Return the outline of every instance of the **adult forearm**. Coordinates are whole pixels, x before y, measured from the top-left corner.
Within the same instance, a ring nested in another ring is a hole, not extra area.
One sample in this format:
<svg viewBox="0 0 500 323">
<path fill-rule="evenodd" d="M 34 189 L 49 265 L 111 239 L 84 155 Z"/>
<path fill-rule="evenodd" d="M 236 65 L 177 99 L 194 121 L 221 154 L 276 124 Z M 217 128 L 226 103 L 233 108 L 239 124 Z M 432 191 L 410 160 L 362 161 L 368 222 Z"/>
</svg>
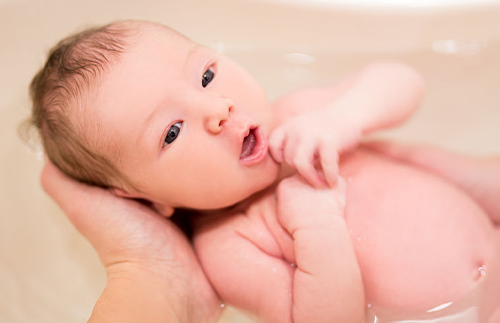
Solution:
<svg viewBox="0 0 500 323">
<path fill-rule="evenodd" d="M 127 276 L 108 280 L 107 284 L 96 304 L 88 323 L 123 322 L 121 323 L 134 322 L 157 323 L 162 322 L 184 323 L 188 321 L 185 315 L 185 311 L 181 311 L 178 305 L 180 300 L 170 299 L 166 296 L 168 289 L 158 292 L 159 284 L 152 285 L 148 278 L 144 279 L 138 277 L 128 278 Z"/>
<path fill-rule="evenodd" d="M 113 323 L 117 322 L 126 323 L 130 322 L 159 323 L 212 323 L 217 321 L 220 310 L 215 307 L 211 313 L 203 310 L 203 306 L 197 306 L 195 302 L 189 292 L 179 280 L 172 277 L 172 280 L 158 279 L 144 272 L 138 273 L 118 275 L 108 278 L 107 283 L 92 312 L 89 323 Z"/>
</svg>

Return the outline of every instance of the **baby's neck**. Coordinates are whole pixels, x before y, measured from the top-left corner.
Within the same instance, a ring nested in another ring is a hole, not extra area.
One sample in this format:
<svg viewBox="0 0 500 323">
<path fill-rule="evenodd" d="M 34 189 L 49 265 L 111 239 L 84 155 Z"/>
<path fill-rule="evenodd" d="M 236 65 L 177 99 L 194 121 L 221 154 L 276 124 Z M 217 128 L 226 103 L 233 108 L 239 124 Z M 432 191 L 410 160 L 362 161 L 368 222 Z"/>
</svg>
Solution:
<svg viewBox="0 0 500 323">
<path fill-rule="evenodd" d="M 260 191 L 253 194 L 245 199 L 225 208 L 209 210 L 196 210 L 191 213 L 197 218 L 196 222 L 200 221 L 202 222 L 211 221 L 218 217 L 235 215 L 238 214 L 246 213 L 250 207 L 255 207 L 268 198 L 273 198 L 276 187 L 281 180 L 294 174 L 296 170 L 288 165 L 282 164 L 280 173 L 276 180 L 268 186 Z"/>
<path fill-rule="evenodd" d="M 255 193 L 248 197 L 228 207 L 221 209 L 200 211 L 201 214 L 224 213 L 240 212 L 245 210 L 251 205 L 262 199 L 263 197 L 268 195 L 274 192 L 278 183 L 285 178 L 293 175 L 296 171 L 295 169 L 285 164 L 281 164 L 281 169 L 279 175 L 274 182 L 260 191 Z"/>
</svg>

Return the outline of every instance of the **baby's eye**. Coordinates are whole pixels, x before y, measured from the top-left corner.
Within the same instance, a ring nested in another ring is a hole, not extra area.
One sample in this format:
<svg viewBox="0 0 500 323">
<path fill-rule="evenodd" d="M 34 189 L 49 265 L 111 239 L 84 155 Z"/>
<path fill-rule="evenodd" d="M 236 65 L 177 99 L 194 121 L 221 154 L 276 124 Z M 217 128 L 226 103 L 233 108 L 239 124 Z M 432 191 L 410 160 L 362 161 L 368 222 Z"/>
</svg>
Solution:
<svg viewBox="0 0 500 323">
<path fill-rule="evenodd" d="M 202 78 L 202 85 L 204 88 L 213 80 L 214 76 L 215 75 L 212 67 L 211 67 L 205 71 Z"/>
<path fill-rule="evenodd" d="M 175 141 L 179 134 L 182 126 L 182 122 L 177 122 L 170 127 L 165 137 L 164 144 L 167 145 L 171 144 L 174 140 Z"/>
</svg>

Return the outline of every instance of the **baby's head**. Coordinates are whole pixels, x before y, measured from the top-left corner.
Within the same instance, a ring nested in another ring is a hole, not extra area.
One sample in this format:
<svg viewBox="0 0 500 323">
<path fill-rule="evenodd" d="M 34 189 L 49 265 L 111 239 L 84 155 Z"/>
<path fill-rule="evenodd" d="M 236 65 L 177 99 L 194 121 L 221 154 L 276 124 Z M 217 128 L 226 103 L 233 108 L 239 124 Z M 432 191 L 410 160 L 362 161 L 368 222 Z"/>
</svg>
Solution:
<svg viewBox="0 0 500 323">
<path fill-rule="evenodd" d="M 120 172 L 112 161 L 110 155 L 104 154 L 101 150 L 104 143 L 95 139 L 101 129 L 98 125 L 89 121 L 93 112 L 90 107 L 97 93 L 98 88 L 104 74 L 111 64 L 115 63 L 127 48 L 131 46 L 138 35 L 124 24 L 117 24 L 89 29 L 61 40 L 50 52 L 44 67 L 36 74 L 31 83 L 30 94 L 33 102 L 32 115 L 32 122 L 40 132 L 45 153 L 57 167 L 69 175 L 84 182 L 101 186 L 113 186 L 117 180 L 126 180 L 126 176 Z"/>
<path fill-rule="evenodd" d="M 124 21 L 85 31 L 62 41 L 51 51 L 47 63 L 32 81 L 33 116 L 32 121 L 39 130 L 46 155 L 65 173 L 83 182 L 111 188 L 117 195 L 148 200 L 166 209 L 182 208 L 213 209 L 231 205 L 266 187 L 275 180 L 280 168 L 268 154 L 266 139 L 273 123 L 271 106 L 260 86 L 242 69 L 226 57 L 192 42 L 178 33 L 164 26 L 148 22 Z"/>
</svg>

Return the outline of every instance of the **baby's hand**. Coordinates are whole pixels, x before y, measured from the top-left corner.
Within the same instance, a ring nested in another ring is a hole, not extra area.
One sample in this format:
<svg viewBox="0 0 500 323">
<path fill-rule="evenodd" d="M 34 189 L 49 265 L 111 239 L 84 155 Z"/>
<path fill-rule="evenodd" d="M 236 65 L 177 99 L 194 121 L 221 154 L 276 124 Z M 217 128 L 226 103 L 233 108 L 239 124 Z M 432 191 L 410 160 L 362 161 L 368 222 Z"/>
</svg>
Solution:
<svg viewBox="0 0 500 323">
<path fill-rule="evenodd" d="M 337 114 L 328 109 L 322 109 L 294 117 L 276 129 L 270 134 L 269 141 L 270 152 L 277 162 L 284 162 L 296 168 L 299 173 L 313 186 L 317 188 L 325 187 L 325 184 L 333 188 L 337 180 L 339 154 L 357 145 L 361 137 L 361 129 L 354 121 Z M 324 173 L 319 172 L 316 166 L 320 166 Z"/>
<path fill-rule="evenodd" d="M 277 188 L 278 210 L 278 217 L 283 227 L 291 234 L 298 228 L 304 228 L 321 227 L 326 224 L 335 216 L 344 216 L 346 201 L 346 182 L 340 175 L 334 187 L 326 189 L 315 189 L 310 185 L 298 174 L 281 181 Z"/>
</svg>

